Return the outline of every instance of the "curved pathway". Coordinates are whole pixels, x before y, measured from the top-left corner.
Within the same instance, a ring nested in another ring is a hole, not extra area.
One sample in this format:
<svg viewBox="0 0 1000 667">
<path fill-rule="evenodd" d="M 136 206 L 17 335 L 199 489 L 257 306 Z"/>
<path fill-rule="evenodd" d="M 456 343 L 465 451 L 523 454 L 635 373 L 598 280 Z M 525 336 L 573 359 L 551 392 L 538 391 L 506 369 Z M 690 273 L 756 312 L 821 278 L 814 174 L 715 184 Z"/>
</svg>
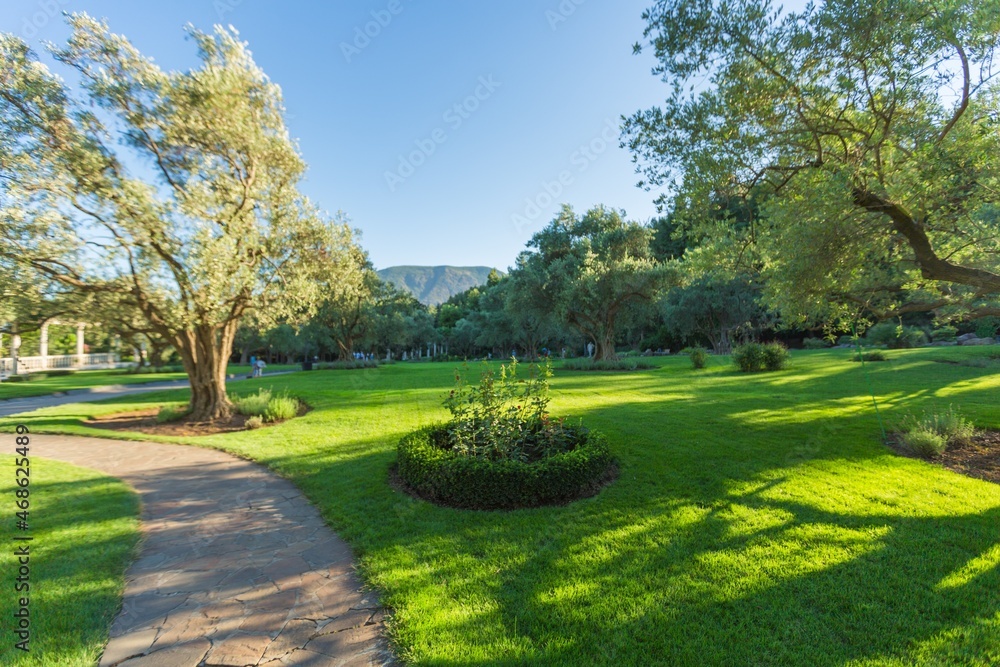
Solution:
<svg viewBox="0 0 1000 667">
<path fill-rule="evenodd" d="M 32 454 L 97 469 L 127 482 L 141 495 L 143 540 L 137 560 L 128 568 L 122 610 L 114 622 L 100 667 L 192 667 L 260 665 L 325 667 L 395 664 L 382 635 L 384 614 L 374 594 L 365 591 L 353 568 L 350 548 L 325 525 L 318 512 L 291 483 L 258 465 L 215 450 L 196 447 L 63 436 L 33 435 Z"/>
</svg>

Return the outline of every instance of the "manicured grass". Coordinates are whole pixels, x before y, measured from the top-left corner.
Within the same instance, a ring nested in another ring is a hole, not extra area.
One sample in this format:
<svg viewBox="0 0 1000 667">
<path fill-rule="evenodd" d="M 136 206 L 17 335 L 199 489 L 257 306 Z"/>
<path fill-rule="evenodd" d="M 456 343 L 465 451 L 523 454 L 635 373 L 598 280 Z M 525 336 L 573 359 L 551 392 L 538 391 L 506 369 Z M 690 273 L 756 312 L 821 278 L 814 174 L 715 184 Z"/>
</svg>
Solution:
<svg viewBox="0 0 1000 667">
<path fill-rule="evenodd" d="M 139 538 L 137 497 L 124 483 L 96 472 L 47 459 L 31 457 L 29 532 L 15 529 L 13 436 L 4 434 L 4 455 L 0 464 L 0 497 L 5 505 L 1 533 L 4 547 L 0 552 L 0 571 L 3 575 L 0 609 L 4 629 L 0 652 L 0 665 L 11 666 L 91 667 L 96 664 L 106 642 L 110 626 L 121 604 L 125 570 L 132 557 Z M 25 594 L 13 590 L 19 566 L 13 550 L 24 544 L 29 545 L 30 571 L 29 609 L 31 637 L 28 654 L 14 648 L 13 621 L 18 598 Z M 30 542 L 15 542 L 14 534 L 33 536 Z"/>
<path fill-rule="evenodd" d="M 266 386 L 304 398 L 315 410 L 300 418 L 262 430 L 188 440 L 259 460 L 291 479 L 316 503 L 329 523 L 355 547 L 362 573 L 395 610 L 390 627 L 401 657 L 416 665 L 577 665 L 990 665 L 1000 663 L 1000 486 L 960 476 L 935 465 L 894 455 L 881 441 L 866 374 L 890 428 L 907 414 L 954 405 L 980 427 L 1000 428 L 996 399 L 1000 380 L 997 370 L 934 362 L 985 354 L 983 350 L 939 349 L 888 351 L 889 362 L 863 365 L 850 362 L 851 350 L 795 352 L 786 371 L 746 375 L 715 357 L 704 370 L 693 370 L 687 357 L 655 358 L 658 369 L 628 373 L 558 373 L 553 380 L 552 413 L 577 418 L 605 433 L 622 466 L 619 481 L 596 496 L 569 505 L 511 512 L 473 512 L 435 507 L 392 490 L 386 480 L 399 438 L 411 429 L 445 419 L 441 402 L 451 385 L 453 364 L 395 365 L 357 372 L 314 372 L 275 377 L 236 393 Z M 18 418 L 35 429 L 108 435 L 79 425 L 81 416 L 146 406 L 183 395 L 175 392 L 106 404 L 63 406 Z"/>
<path fill-rule="evenodd" d="M 140 384 L 155 382 L 160 382 L 187 379 L 186 373 L 180 372 L 158 373 L 131 373 L 121 370 L 97 370 L 93 371 L 80 371 L 69 375 L 52 377 L 24 382 L 0 382 L 0 400 L 44 395 L 79 389 L 86 389 L 100 386 Z M 250 375 L 250 365 L 231 364 L 227 369 L 228 374 L 239 375 Z M 264 373 L 286 370 L 300 370 L 300 365 L 269 365 Z"/>
</svg>

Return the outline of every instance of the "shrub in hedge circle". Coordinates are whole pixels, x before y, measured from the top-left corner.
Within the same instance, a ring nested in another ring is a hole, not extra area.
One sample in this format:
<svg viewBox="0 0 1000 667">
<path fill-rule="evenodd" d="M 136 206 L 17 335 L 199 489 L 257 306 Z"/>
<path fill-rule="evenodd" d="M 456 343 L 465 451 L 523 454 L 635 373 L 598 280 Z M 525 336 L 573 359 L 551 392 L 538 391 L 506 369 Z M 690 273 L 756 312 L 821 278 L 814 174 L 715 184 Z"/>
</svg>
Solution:
<svg viewBox="0 0 1000 667">
<path fill-rule="evenodd" d="M 443 505 L 475 509 L 509 509 L 559 503 L 595 493 L 614 473 L 614 461 L 602 436 L 583 427 L 566 424 L 564 419 L 552 419 L 548 413 L 548 381 L 552 371 L 547 361 L 543 366 L 532 365 L 527 379 L 518 378 L 516 359 L 496 371 L 486 363 L 478 387 L 469 387 L 460 373 L 456 373 L 456 386 L 444 402 L 454 416 L 450 422 L 409 433 L 398 445 L 397 474 L 416 495 Z"/>
<path fill-rule="evenodd" d="M 602 436 L 592 432 L 583 432 L 573 449 L 530 462 L 508 459 L 494 460 L 464 454 L 448 446 L 448 432 L 446 424 L 407 434 L 398 445 L 397 474 L 416 494 L 430 501 L 453 507 L 473 509 L 510 509 L 561 503 L 595 493 L 614 472 L 614 461 Z"/>
</svg>

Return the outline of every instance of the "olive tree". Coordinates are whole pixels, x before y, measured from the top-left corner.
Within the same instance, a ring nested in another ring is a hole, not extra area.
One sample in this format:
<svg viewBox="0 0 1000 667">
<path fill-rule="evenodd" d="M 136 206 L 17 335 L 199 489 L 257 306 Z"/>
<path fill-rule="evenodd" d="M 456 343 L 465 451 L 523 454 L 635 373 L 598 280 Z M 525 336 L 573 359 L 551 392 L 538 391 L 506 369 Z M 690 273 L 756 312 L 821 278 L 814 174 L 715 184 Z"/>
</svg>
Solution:
<svg viewBox="0 0 1000 667">
<path fill-rule="evenodd" d="M 78 85 L 72 86 L 45 66 L 20 38 L 4 33 L 0 40 L 0 254 L 78 292 L 111 295 L 120 308 L 136 311 L 150 332 L 170 341 L 180 354 L 191 383 L 193 418 L 207 420 L 226 418 L 232 409 L 225 390 L 226 366 L 239 320 L 253 308 L 270 315 L 287 306 L 314 302 L 318 296 L 316 275 L 336 271 L 352 239 L 345 225 L 323 219 L 297 189 L 305 166 L 286 128 L 280 88 L 264 74 L 234 30 L 217 27 L 211 34 L 188 28 L 201 63 L 189 71 L 164 71 L 103 23 L 83 14 L 68 15 L 72 33 L 64 47 L 50 46 L 51 55 Z"/>
</svg>

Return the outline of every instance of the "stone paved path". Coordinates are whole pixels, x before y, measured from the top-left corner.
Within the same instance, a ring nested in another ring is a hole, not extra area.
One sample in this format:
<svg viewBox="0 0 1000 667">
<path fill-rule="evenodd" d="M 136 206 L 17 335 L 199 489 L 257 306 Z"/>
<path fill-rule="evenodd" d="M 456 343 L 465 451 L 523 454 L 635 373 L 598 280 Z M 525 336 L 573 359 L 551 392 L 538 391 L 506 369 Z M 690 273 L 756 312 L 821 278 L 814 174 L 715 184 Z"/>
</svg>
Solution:
<svg viewBox="0 0 1000 667">
<path fill-rule="evenodd" d="M 257 465 L 214 450 L 173 445 L 117 441 L 78 437 L 37 435 L 32 438 L 33 454 L 92 468 L 127 481 L 140 495 L 142 503 L 143 540 L 138 558 L 127 571 L 123 607 L 110 632 L 111 637 L 100 662 L 101 667 L 192 667 L 261 665 L 322 667 L 396 664 L 382 636 L 382 610 L 374 594 L 364 591 L 354 570 L 350 548 L 327 527 L 317 511 L 291 483 Z"/>
</svg>

